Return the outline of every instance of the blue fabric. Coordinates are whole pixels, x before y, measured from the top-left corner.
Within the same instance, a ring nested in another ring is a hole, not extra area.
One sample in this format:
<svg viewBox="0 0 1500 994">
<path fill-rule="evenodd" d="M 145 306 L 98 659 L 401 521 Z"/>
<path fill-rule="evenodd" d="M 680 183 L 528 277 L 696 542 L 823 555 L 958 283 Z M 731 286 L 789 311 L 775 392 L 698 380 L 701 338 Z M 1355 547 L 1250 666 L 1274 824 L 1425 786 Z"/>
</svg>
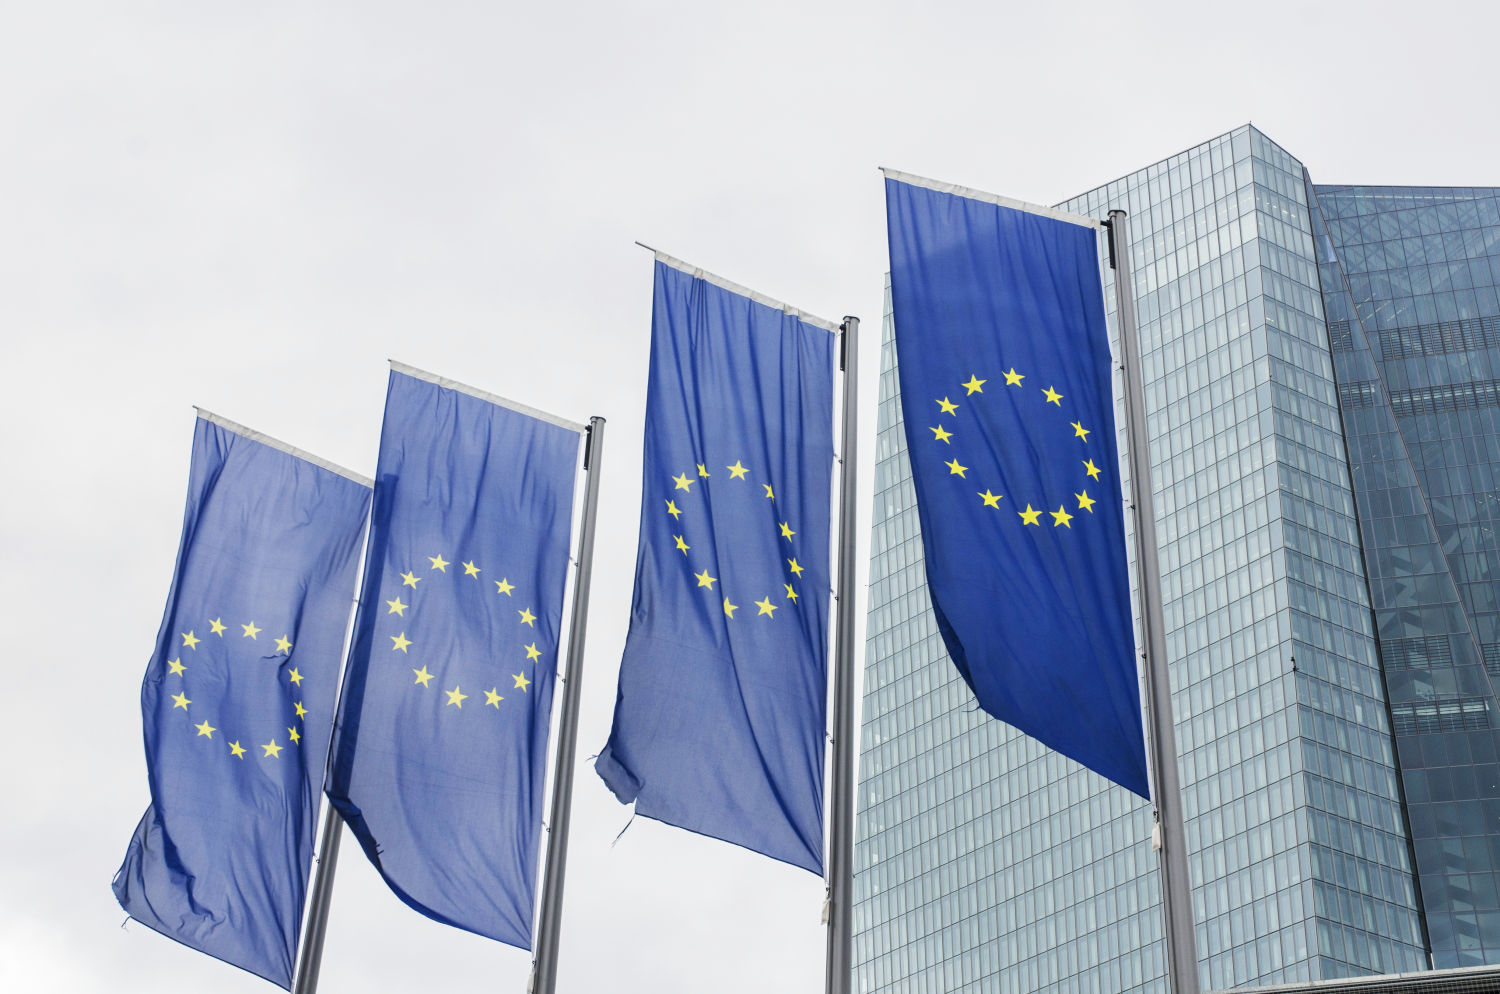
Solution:
<svg viewBox="0 0 1500 994">
<path fill-rule="evenodd" d="M 1148 790 L 1111 389 L 1111 365 L 1095 229 L 887 179 L 889 246 L 900 391 L 934 612 L 949 653 L 985 711 L 1139 795 Z"/>
<path fill-rule="evenodd" d="M 832 448 L 833 333 L 658 262 L 655 271 L 652 347 L 646 421 L 642 516 L 631 623 L 621 667 L 613 729 L 595 769 L 622 803 L 636 802 L 635 813 L 733 843 L 821 874 Z"/>
<path fill-rule="evenodd" d="M 112 885 L 116 898 L 131 917 L 166 936 L 290 989 L 313 850 L 317 812 L 344 638 L 354 595 L 358 555 L 371 497 L 370 488 L 294 456 L 201 419 L 196 424 L 188 497 L 176 568 L 155 650 L 148 664 L 141 697 L 151 801 Z"/>
<path fill-rule="evenodd" d="M 564 594 L 579 433 L 469 395 L 392 371 L 380 447 L 366 575 L 341 702 L 327 792 L 374 865 L 401 900 L 428 917 L 512 945 L 530 949 L 549 725 Z"/>
</svg>

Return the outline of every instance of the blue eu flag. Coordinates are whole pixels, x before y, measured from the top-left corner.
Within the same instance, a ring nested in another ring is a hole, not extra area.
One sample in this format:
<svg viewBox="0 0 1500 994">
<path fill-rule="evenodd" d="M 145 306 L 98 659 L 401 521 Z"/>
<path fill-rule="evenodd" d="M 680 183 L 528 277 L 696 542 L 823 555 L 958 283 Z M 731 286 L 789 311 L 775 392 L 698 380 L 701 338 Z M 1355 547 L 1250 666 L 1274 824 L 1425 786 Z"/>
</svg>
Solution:
<svg viewBox="0 0 1500 994">
<path fill-rule="evenodd" d="M 151 799 L 112 885 L 117 899 L 132 918 L 169 937 L 289 989 L 301 922 L 345 633 L 353 601 L 359 550 L 371 499 L 369 481 L 202 411 L 196 425 L 187 505 L 175 572 L 160 633 L 142 685 L 142 713 Z"/>
<path fill-rule="evenodd" d="M 382 431 L 365 578 L 340 705 L 327 791 L 373 864 L 400 899 L 429 918 L 516 946 L 530 949 L 548 734 L 567 566 L 581 427 L 408 367 L 393 364 Z"/>
<path fill-rule="evenodd" d="M 1143 797 L 1148 790 L 1111 388 L 1111 365 L 1094 221 L 888 174 L 886 179 L 891 277 L 901 402 L 925 550 L 925 564 L 936 620 L 954 662 L 985 711 Z"/>
<path fill-rule="evenodd" d="M 832 441 L 833 326 L 657 255 L 646 425 L 642 516 L 631 623 L 621 668 L 613 729 L 595 769 L 622 803 L 635 802 L 638 814 L 734 843 L 821 874 Z"/>
</svg>

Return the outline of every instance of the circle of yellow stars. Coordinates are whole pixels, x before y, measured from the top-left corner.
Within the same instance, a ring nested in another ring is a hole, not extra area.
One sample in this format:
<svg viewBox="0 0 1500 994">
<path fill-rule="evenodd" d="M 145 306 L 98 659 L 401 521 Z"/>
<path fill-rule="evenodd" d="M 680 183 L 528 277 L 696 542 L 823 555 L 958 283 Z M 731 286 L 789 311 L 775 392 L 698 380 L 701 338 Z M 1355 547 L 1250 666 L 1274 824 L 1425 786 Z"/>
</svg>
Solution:
<svg viewBox="0 0 1500 994">
<path fill-rule="evenodd" d="M 181 677 L 185 684 L 189 664 L 183 662 L 184 656 L 191 660 L 206 639 L 196 636 L 196 627 L 178 634 L 182 641 L 177 647 L 177 658 L 166 660 L 169 676 Z M 226 734 L 217 741 L 224 741 L 233 757 L 243 760 L 251 747 L 263 750 L 262 759 L 278 759 L 287 746 L 280 745 L 274 735 L 266 744 L 255 744 L 248 748 L 241 745 L 240 741 L 228 741 Z M 287 727 L 287 738 L 292 745 L 300 745 L 302 720 L 308 713 L 300 700 L 294 703 L 294 724 Z M 289 662 L 293 645 L 288 632 L 273 640 L 275 645 L 273 656 L 287 656 Z M 205 738 L 215 742 L 214 733 L 222 730 L 212 725 L 210 718 L 192 725 L 197 731 L 195 738 Z M 208 621 L 208 634 L 222 640 L 233 623 L 226 625 L 221 616 Z M 242 630 L 241 639 L 248 638 L 258 643 L 258 636 L 266 630 L 252 621 L 238 625 Z M 171 710 L 182 709 L 186 714 L 194 702 L 187 696 L 185 686 L 181 692 L 171 695 L 173 703 Z M 304 678 L 296 667 L 289 667 L 286 674 L 290 684 L 298 688 Z"/>
<path fill-rule="evenodd" d="M 673 520 L 674 524 L 680 522 L 683 512 L 676 504 L 676 491 L 685 491 L 689 496 L 693 495 L 692 486 L 713 477 L 706 464 L 697 463 L 695 476 L 689 470 L 671 478 L 674 485 L 672 498 L 665 498 L 666 512 Z M 783 600 L 795 604 L 800 596 L 793 585 L 799 579 L 806 568 L 799 564 L 796 557 L 788 558 L 784 557 L 787 563 L 787 571 L 793 582 L 783 583 L 784 591 Z M 772 594 L 768 593 L 759 601 L 752 602 L 758 610 L 755 617 L 766 617 L 774 620 L 775 614 L 785 604 L 772 604 Z M 741 480 L 748 484 L 749 469 L 738 458 L 735 463 L 724 467 L 730 473 L 729 480 Z M 705 568 L 701 573 L 694 573 L 698 588 L 706 588 L 714 594 L 714 584 L 720 581 Z M 778 521 L 779 537 L 789 543 L 787 550 L 794 551 L 793 542 L 796 531 L 790 527 L 790 521 Z M 741 605 L 735 604 L 720 590 L 715 596 L 722 596 L 722 610 L 728 619 L 734 619 L 736 611 L 741 609 Z M 674 549 L 687 557 L 691 547 L 686 541 L 685 534 L 673 535 Z M 774 502 L 777 497 L 772 484 L 757 484 L 765 490 L 764 497 Z"/>
<path fill-rule="evenodd" d="M 400 574 L 403 588 L 410 587 L 413 604 L 402 601 L 403 592 L 399 588 L 395 599 L 385 601 L 388 608 L 387 615 L 394 614 L 401 618 L 405 618 L 405 612 L 413 607 L 418 584 L 429 577 L 416 575 L 414 568 Z M 447 698 L 444 707 L 455 706 L 461 711 L 464 702 L 472 696 L 463 692 L 459 683 L 451 690 L 439 688 Z M 487 581 L 496 585 L 495 595 L 513 599 L 516 588 L 505 576 L 500 579 Z M 425 665 L 411 670 L 415 678 L 412 685 L 429 688 L 434 676 Z M 524 663 L 519 673 L 509 675 L 514 684 L 509 690 L 519 690 L 525 694 L 533 682 L 526 676 Z M 439 555 L 426 557 L 431 565 L 426 572 L 430 575 L 433 570 L 448 576 L 447 567 L 456 565 Z M 407 654 L 414 641 L 407 638 L 403 629 L 398 635 L 388 636 L 393 643 L 392 650 Z M 458 564 L 464 569 L 462 574 L 451 574 L 460 578 L 472 578 L 478 581 L 483 570 L 472 560 Z M 529 607 L 515 609 L 518 616 L 518 624 L 534 630 L 537 617 Z M 505 700 L 497 685 L 484 693 L 486 699 L 484 706 L 492 706 L 500 711 L 500 702 Z M 540 658 L 542 653 L 534 640 L 524 647 L 528 664 Z"/>
<path fill-rule="evenodd" d="M 1041 526 L 1041 516 L 1045 513 L 1053 519 L 1052 526 L 1072 528 L 1071 521 L 1078 516 L 1070 512 L 1062 502 L 1056 511 L 1034 509 L 1028 501 L 1025 509 L 1017 512 L 1023 526 Z M 950 446 L 957 433 L 949 430 L 942 420 L 944 416 L 953 416 L 955 426 L 961 404 L 945 397 L 934 399 L 939 408 L 937 426 L 928 426 L 936 441 Z M 969 380 L 959 385 L 966 391 L 962 398 L 984 393 L 984 384 L 991 382 L 971 373 Z M 1098 501 L 1089 495 L 1085 484 L 1080 492 L 1073 495 L 1078 502 L 1076 510 L 1093 514 L 1093 506 Z M 984 506 L 1000 510 L 1004 495 L 993 494 L 988 486 L 983 492 L 975 491 Z M 1012 368 L 1003 373 L 1005 386 L 1026 390 L 1023 383 L 1026 376 Z M 1093 429 L 1085 428 L 1080 421 L 1070 422 L 1073 431 L 1071 436 L 1086 445 Z M 949 469 L 949 475 L 965 479 L 969 467 L 962 465 L 956 457 L 945 462 Z M 1061 408 L 1064 396 L 1050 384 L 1042 390 L 1046 401 Z M 1089 457 L 1081 460 L 1085 477 L 1098 481 L 1101 471 Z"/>
</svg>

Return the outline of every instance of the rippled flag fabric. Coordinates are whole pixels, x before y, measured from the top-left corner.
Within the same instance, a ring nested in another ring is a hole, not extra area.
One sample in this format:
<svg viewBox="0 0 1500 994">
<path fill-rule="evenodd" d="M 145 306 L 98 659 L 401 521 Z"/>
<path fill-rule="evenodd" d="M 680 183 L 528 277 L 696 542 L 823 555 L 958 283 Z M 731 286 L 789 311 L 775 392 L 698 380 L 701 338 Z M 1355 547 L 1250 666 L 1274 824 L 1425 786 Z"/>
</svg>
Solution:
<svg viewBox="0 0 1500 994">
<path fill-rule="evenodd" d="M 611 734 L 595 768 L 621 803 L 635 802 L 635 813 L 733 843 L 821 874 L 823 859 L 822 803 L 826 712 L 834 337 L 830 326 L 658 254 L 646 423 L 642 512 L 633 605 Z"/>
<path fill-rule="evenodd" d="M 166 936 L 290 989 L 313 850 L 317 814 L 345 633 L 353 604 L 358 555 L 372 496 L 368 480 L 202 411 L 195 428 L 187 505 L 175 572 L 156 646 L 143 681 L 141 699 L 151 801 L 112 885 L 129 916 Z"/>
<path fill-rule="evenodd" d="M 560 631 L 581 427 L 409 367 L 393 364 L 380 447 L 366 572 L 340 707 L 327 792 L 366 853 L 398 898 L 429 918 L 515 946 L 530 949 L 548 734 Z"/>
<path fill-rule="evenodd" d="M 892 292 L 901 399 L 934 613 L 951 657 L 985 711 L 1139 795 L 1149 796 L 1111 390 L 1112 369 L 1094 222 L 1072 215 L 888 173 L 886 183 Z"/>
</svg>

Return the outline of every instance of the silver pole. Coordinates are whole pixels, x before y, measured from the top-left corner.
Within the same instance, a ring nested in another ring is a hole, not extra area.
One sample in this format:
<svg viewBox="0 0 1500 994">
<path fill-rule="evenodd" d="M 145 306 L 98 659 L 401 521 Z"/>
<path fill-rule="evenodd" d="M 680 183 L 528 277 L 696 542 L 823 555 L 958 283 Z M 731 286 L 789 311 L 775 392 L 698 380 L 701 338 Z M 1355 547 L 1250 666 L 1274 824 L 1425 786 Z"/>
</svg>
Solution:
<svg viewBox="0 0 1500 994">
<path fill-rule="evenodd" d="M 843 391 L 838 592 L 837 598 L 829 850 L 826 864 L 828 869 L 826 994 L 850 994 L 852 978 L 852 880 L 854 784 L 853 742 L 855 627 L 855 564 L 857 419 L 858 317 L 846 316 L 842 325 L 840 366 L 843 371 Z"/>
<path fill-rule="evenodd" d="M 324 795 L 325 815 L 317 852 L 316 876 L 301 944 L 292 994 L 316 994 L 319 977 L 343 824 L 331 801 Z M 365 547 L 361 552 L 356 571 L 360 581 L 360 589 L 352 600 L 340 657 L 345 665 L 340 674 L 339 690 L 340 694 L 358 608 L 362 596 L 366 560 L 369 552 L 371 521 L 368 517 L 365 526 Z M 336 731 L 336 721 L 330 721 L 333 731 L 330 735 L 324 771 L 331 765 Z M 321 795 L 324 781 L 320 778 L 318 784 Z M 333 714 L 338 715 L 338 704 L 336 700 Z"/>
<path fill-rule="evenodd" d="M 330 801 L 325 801 L 325 815 L 318 852 L 318 866 L 309 913 L 309 919 L 301 950 L 294 994 L 316 994 L 343 824 L 342 819 Z"/>
<path fill-rule="evenodd" d="M 1153 804 L 1160 840 L 1160 870 L 1163 894 L 1168 974 L 1172 994 L 1198 994 L 1200 989 L 1193 914 L 1167 658 L 1164 637 L 1162 592 L 1149 463 L 1149 435 L 1143 409 L 1143 384 L 1133 296 L 1133 279 L 1126 211 L 1111 210 L 1109 226 L 1111 267 L 1115 270 L 1115 293 L 1124 371 L 1124 394 L 1130 456 L 1132 509 L 1141 604 L 1153 787 Z"/>
<path fill-rule="evenodd" d="M 564 683 L 564 699 L 559 728 L 549 838 L 532 975 L 528 990 L 544 994 L 555 994 L 556 976 L 571 810 L 586 631 L 605 421 L 601 416 L 590 419 L 584 461 L 587 479 Z"/>
</svg>

